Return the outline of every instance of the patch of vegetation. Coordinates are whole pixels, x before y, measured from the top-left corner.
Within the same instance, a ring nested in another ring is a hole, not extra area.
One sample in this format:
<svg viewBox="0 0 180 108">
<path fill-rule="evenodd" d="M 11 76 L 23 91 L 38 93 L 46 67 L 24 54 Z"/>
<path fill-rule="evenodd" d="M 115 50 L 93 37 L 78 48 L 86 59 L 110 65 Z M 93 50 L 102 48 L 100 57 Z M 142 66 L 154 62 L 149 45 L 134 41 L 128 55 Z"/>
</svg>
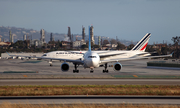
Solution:
<svg viewBox="0 0 180 108">
<path fill-rule="evenodd" d="M 0 96 L 33 96 L 52 95 L 180 95 L 180 86 L 173 86 L 159 85 L 161 86 L 155 85 L 45 85 L 41 86 L 1 86 L 0 89 Z"/>
<path fill-rule="evenodd" d="M 179 106 L 177 105 L 154 105 L 150 104 L 152 105 L 140 104 L 136 105 L 130 104 L 117 104 L 113 105 L 115 104 L 110 105 L 108 104 L 109 105 L 103 104 L 82 104 L 84 103 L 76 104 L 69 105 L 67 104 L 60 104 L 58 105 L 54 104 L 50 105 L 42 103 L 40 104 L 26 104 L 28 103 L 24 104 L 13 104 L 6 102 L 8 103 L 4 103 L 0 104 L 0 108 L 179 108 Z"/>
</svg>

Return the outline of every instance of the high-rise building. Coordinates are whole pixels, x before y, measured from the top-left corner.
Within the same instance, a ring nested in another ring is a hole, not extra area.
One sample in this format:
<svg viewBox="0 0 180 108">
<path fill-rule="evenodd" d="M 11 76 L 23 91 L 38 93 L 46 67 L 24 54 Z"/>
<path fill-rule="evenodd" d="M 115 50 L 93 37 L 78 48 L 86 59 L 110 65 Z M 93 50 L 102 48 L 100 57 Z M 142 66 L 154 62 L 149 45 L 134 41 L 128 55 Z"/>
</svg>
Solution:
<svg viewBox="0 0 180 108">
<path fill-rule="evenodd" d="M 71 39 L 71 31 L 69 26 L 68 28 L 68 32 L 67 36 L 69 37 L 69 41 L 73 41 Z"/>
<path fill-rule="evenodd" d="M 40 34 L 41 36 L 40 41 L 43 43 L 41 44 L 45 43 L 45 33 L 44 29 L 41 29 Z"/>
<path fill-rule="evenodd" d="M 23 38 L 24 42 L 26 39 L 26 35 L 24 33 Z"/>
<path fill-rule="evenodd" d="M 93 34 L 94 30 L 93 26 L 90 27 L 90 32 L 91 42 L 93 46 L 95 44 L 94 37 L 94 32 Z"/>
<path fill-rule="evenodd" d="M 82 38 L 85 42 L 85 27 L 82 26 Z"/>
<path fill-rule="evenodd" d="M 72 36 L 71 40 L 73 43 L 74 40 L 73 33 Z"/>
<path fill-rule="evenodd" d="M 54 38 L 52 32 L 50 35 L 50 41 L 54 41 Z"/>
<path fill-rule="evenodd" d="M 101 36 L 99 36 L 98 39 L 98 45 L 101 46 Z"/>
<path fill-rule="evenodd" d="M 9 42 L 12 42 L 13 44 L 13 37 L 10 29 L 9 34 Z"/>
<path fill-rule="evenodd" d="M 76 35 L 76 41 L 78 41 L 78 37 Z"/>
</svg>

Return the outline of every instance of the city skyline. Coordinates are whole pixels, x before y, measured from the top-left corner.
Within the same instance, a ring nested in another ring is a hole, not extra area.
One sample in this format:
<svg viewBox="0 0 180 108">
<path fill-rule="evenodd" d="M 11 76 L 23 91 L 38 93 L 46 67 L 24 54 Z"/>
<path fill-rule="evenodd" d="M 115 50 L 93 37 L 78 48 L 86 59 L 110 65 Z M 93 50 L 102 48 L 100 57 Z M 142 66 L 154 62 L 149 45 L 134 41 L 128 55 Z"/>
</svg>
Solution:
<svg viewBox="0 0 180 108">
<path fill-rule="evenodd" d="M 111 1 L 105 0 L 96 0 L 98 1 L 93 0 L 89 1 L 79 0 L 74 1 L 70 0 L 65 1 L 61 0 L 51 0 L 53 1 L 43 0 L 34 1 L 28 0 L 17 0 L 16 2 L 12 0 L 0 0 L 0 13 L 1 15 L 0 26 L 12 26 L 30 29 L 38 30 L 43 29 L 49 32 L 58 33 L 63 33 L 67 34 L 67 26 L 71 27 L 71 34 L 82 34 L 82 26 L 85 27 L 85 33 L 88 34 L 88 26 L 93 24 L 95 36 L 104 36 L 112 38 L 116 38 L 116 35 L 120 39 L 130 40 L 135 42 L 149 32 L 152 33 L 150 44 L 158 42 L 159 43 L 165 42 L 172 43 L 171 38 L 179 35 L 180 27 L 179 28 L 180 23 L 179 20 L 180 16 L 178 10 L 180 10 L 179 3 L 180 5 L 180 1 L 176 0 L 170 0 L 172 1 L 164 0 L 120 0 L 122 1 L 116 0 Z"/>
</svg>

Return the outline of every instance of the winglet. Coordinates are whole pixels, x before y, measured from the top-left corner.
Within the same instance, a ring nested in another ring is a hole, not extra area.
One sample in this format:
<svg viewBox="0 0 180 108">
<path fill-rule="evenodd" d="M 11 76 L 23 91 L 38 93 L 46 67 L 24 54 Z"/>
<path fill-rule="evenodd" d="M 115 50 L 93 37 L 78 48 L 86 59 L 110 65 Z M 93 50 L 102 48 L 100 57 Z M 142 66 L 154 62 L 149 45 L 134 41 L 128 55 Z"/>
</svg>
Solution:
<svg viewBox="0 0 180 108">
<path fill-rule="evenodd" d="M 89 51 L 91 51 L 91 42 L 90 29 L 90 25 L 89 27 Z"/>
<path fill-rule="evenodd" d="M 6 52 L 10 57 L 10 55 L 6 50 Z"/>
</svg>

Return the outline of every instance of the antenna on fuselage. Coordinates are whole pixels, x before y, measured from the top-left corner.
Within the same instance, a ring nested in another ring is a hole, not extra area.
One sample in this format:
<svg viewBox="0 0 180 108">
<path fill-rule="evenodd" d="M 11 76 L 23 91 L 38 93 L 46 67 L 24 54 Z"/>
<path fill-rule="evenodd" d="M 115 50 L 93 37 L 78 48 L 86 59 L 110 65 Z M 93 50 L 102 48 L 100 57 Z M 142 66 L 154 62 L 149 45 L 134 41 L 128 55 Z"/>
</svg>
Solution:
<svg viewBox="0 0 180 108">
<path fill-rule="evenodd" d="M 91 51 L 91 42 L 90 29 L 90 25 L 89 27 L 89 51 Z"/>
</svg>

